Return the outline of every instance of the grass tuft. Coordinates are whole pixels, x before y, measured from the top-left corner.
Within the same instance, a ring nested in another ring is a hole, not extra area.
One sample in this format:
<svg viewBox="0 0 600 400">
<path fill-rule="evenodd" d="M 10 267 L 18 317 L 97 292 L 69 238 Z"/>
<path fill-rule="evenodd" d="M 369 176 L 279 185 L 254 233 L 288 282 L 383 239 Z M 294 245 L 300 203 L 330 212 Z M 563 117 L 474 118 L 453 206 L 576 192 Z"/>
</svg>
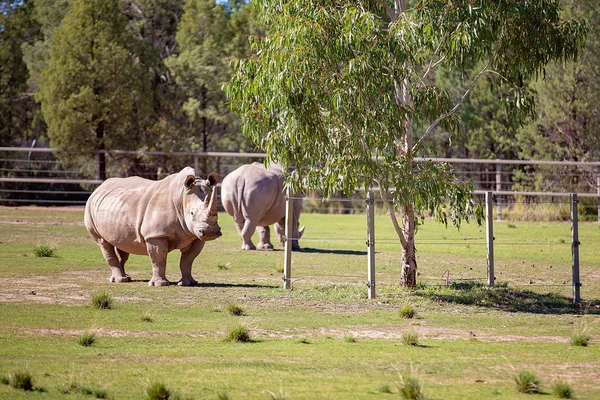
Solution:
<svg viewBox="0 0 600 400">
<path fill-rule="evenodd" d="M 34 255 L 41 258 L 48 257 L 55 257 L 56 255 L 56 247 L 47 244 L 39 243 L 34 249 Z"/>
<path fill-rule="evenodd" d="M 283 389 L 280 389 L 278 393 L 267 391 L 268 392 L 270 396 L 269 398 L 272 400 L 285 400 L 289 399 L 289 396 L 285 393 L 284 393 Z"/>
<path fill-rule="evenodd" d="M 283 273 L 284 271 L 284 270 L 283 266 L 276 266 L 275 269 L 276 272 L 279 273 Z"/>
<path fill-rule="evenodd" d="M 95 343 L 97 338 L 95 334 L 91 332 L 84 332 L 78 339 L 78 344 L 81 346 L 86 347 L 90 347 Z"/>
<path fill-rule="evenodd" d="M 228 263 L 221 263 L 223 262 L 217 264 L 218 271 L 219 270 L 228 270 L 230 264 Z"/>
<path fill-rule="evenodd" d="M 147 400 L 169 400 L 173 394 L 170 389 L 169 389 L 162 383 L 153 383 L 146 388 Z"/>
<path fill-rule="evenodd" d="M 402 399 L 409 400 L 425 400 L 421 384 L 415 372 L 411 370 L 411 373 L 400 374 L 400 377 L 398 387 L 398 393 Z"/>
<path fill-rule="evenodd" d="M 568 383 L 563 381 L 556 381 L 552 387 L 552 392 L 555 397 L 565 399 L 570 399 L 574 398 L 573 391 Z"/>
<path fill-rule="evenodd" d="M 577 333 L 571 337 L 571 344 L 574 346 L 578 346 L 587 347 L 589 344 L 591 338 L 590 335 L 584 332 L 580 332 L 582 333 Z"/>
<path fill-rule="evenodd" d="M 81 394 L 87 396 L 92 396 L 98 399 L 109 399 L 108 392 L 105 390 L 86 387 L 74 382 L 72 382 L 67 385 L 59 388 L 59 392 L 65 395 L 72 394 Z"/>
<path fill-rule="evenodd" d="M 9 385 L 16 389 L 27 391 L 34 391 L 33 379 L 32 375 L 26 372 L 16 372 L 9 375 L 7 379 Z"/>
<path fill-rule="evenodd" d="M 111 296 L 108 292 L 104 291 L 102 291 L 95 294 L 92 299 L 92 305 L 94 308 L 101 309 L 111 309 L 113 306 L 113 300 Z"/>
<path fill-rule="evenodd" d="M 229 304 L 226 308 L 227 312 L 231 315 L 237 316 L 241 316 L 245 315 L 244 311 L 243 310 L 240 306 L 233 304 Z"/>
<path fill-rule="evenodd" d="M 534 372 L 528 371 L 521 371 L 518 375 L 514 377 L 515 382 L 517 387 L 517 390 L 521 393 L 529 394 L 540 393 L 540 382 Z"/>
<path fill-rule="evenodd" d="M 402 344 L 410 346 L 418 346 L 419 344 L 419 337 L 418 332 L 417 332 L 413 330 L 409 330 L 411 331 L 406 331 L 402 333 L 401 342 Z"/>
<path fill-rule="evenodd" d="M 144 322 L 150 323 L 154 321 L 150 313 L 146 312 L 145 312 L 141 314 L 140 319 L 143 323 Z"/>
<path fill-rule="evenodd" d="M 233 342 L 240 342 L 244 343 L 246 342 L 250 342 L 251 340 L 248 328 L 242 325 L 239 325 L 235 327 L 227 334 L 226 341 Z"/>
<path fill-rule="evenodd" d="M 399 310 L 399 314 L 401 318 L 410 319 L 414 318 L 416 314 L 414 307 L 411 305 L 406 305 Z"/>
<path fill-rule="evenodd" d="M 311 344 L 311 343 L 308 339 L 304 338 L 301 338 L 297 340 L 297 343 L 302 344 Z"/>
<path fill-rule="evenodd" d="M 346 337 L 345 335 L 345 341 L 348 343 L 356 343 L 357 341 L 357 339 L 351 335 L 347 335 Z"/>
<path fill-rule="evenodd" d="M 387 384 L 383 384 L 377 388 L 377 392 L 382 393 L 392 393 L 391 387 Z"/>
<path fill-rule="evenodd" d="M 218 394 L 217 395 L 217 400 L 230 400 L 230 398 L 228 394 L 226 393 L 220 393 Z"/>
</svg>

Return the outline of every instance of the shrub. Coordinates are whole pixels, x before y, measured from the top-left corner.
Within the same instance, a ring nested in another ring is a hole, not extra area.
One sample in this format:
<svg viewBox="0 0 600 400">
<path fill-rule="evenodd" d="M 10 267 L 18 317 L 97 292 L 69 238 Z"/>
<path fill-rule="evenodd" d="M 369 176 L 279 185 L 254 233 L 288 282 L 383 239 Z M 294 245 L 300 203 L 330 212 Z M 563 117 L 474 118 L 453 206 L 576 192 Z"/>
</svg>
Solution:
<svg viewBox="0 0 600 400">
<path fill-rule="evenodd" d="M 418 346 L 419 344 L 419 340 L 418 334 L 416 331 L 412 330 L 411 331 L 407 331 L 402 333 L 401 342 L 405 345 L 414 346 Z"/>
<path fill-rule="evenodd" d="M 237 316 L 241 316 L 245 315 L 245 314 L 242 308 L 234 304 L 229 304 L 226 309 L 229 314 L 232 315 Z"/>
<path fill-rule="evenodd" d="M 78 342 L 78 344 L 84 347 L 88 347 L 92 346 L 95 342 L 96 340 L 96 336 L 94 333 L 90 332 L 85 332 L 79 337 Z"/>
<path fill-rule="evenodd" d="M 415 314 L 416 314 L 415 311 L 414 307 L 411 305 L 406 305 L 400 309 L 399 312 L 400 317 L 403 318 L 410 319 L 414 318 Z"/>
<path fill-rule="evenodd" d="M 92 299 L 92 306 L 98 309 L 111 309 L 113 305 L 113 301 L 111 296 L 108 292 L 104 291 L 102 291 L 95 294 Z"/>
<path fill-rule="evenodd" d="M 147 387 L 146 392 L 147 395 L 146 400 L 168 400 L 172 396 L 172 392 L 162 383 L 153 383 Z"/>
<path fill-rule="evenodd" d="M 36 257 L 55 257 L 56 255 L 55 253 L 56 249 L 55 247 L 47 244 L 43 244 L 39 243 L 34 249 L 34 253 Z"/>
<path fill-rule="evenodd" d="M 226 338 L 226 341 L 235 342 L 247 342 L 251 341 L 248 328 L 244 326 L 240 325 L 238 325 L 231 330 Z"/>
<path fill-rule="evenodd" d="M 534 373 L 529 371 L 521 371 L 514 379 L 519 392 L 527 394 L 540 393 L 540 382 Z"/>
<path fill-rule="evenodd" d="M 565 382 L 561 381 L 556 381 L 552 388 L 552 391 L 555 397 L 559 398 L 568 399 L 572 399 L 573 397 L 573 392 L 569 384 Z"/>
</svg>

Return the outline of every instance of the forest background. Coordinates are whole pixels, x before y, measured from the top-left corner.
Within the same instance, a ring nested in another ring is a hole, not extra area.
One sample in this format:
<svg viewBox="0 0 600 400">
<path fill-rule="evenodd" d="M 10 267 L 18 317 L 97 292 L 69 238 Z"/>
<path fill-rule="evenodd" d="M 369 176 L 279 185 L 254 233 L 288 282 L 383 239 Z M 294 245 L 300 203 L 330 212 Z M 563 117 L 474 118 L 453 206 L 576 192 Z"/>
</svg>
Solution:
<svg viewBox="0 0 600 400">
<path fill-rule="evenodd" d="M 20 0 L 0 2 L 0 146 L 49 146 L 72 150 L 61 155 L 65 164 L 75 154 L 107 149 L 153 151 L 261 151 L 242 135 L 239 119 L 230 110 L 223 88 L 232 76 L 232 60 L 252 55 L 247 39 L 249 35 L 259 36 L 268 28 L 257 24 L 257 10 L 252 1 L 178 0 Z M 565 18 L 586 18 L 589 29 L 585 48 L 574 62 L 551 64 L 538 79 L 522 83 L 535 98 L 536 115 L 523 121 L 508 114 L 501 93 L 493 95 L 489 88 L 494 79 L 481 79 L 461 107 L 459 132 L 446 132 L 440 128 L 427 139 L 431 156 L 494 159 L 600 161 L 600 9 L 595 1 L 562 0 L 561 5 Z M 464 70 L 439 70 L 431 77 L 458 99 L 480 69 L 474 65 Z M 125 156 L 129 174 L 154 173 L 155 166 L 143 162 L 140 155 Z M 529 182 L 534 190 L 543 190 L 555 183 L 546 180 Z M 101 168 L 92 168 L 101 180 L 107 176 Z M 415 135 L 425 128 L 416 126 Z M 95 166 L 105 164 L 100 157 Z"/>
</svg>

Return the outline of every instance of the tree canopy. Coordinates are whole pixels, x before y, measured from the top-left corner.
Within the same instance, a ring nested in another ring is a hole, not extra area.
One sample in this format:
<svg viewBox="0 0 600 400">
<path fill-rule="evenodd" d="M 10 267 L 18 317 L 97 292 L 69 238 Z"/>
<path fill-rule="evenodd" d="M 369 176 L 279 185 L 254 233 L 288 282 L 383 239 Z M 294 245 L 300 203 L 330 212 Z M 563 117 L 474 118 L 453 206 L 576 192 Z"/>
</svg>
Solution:
<svg viewBox="0 0 600 400">
<path fill-rule="evenodd" d="M 427 156 L 427 137 L 437 125 L 455 132 L 459 121 L 457 111 L 482 76 L 492 76 L 491 89 L 503 92 L 513 115 L 533 114 L 533 101 L 523 81 L 541 73 L 548 62 L 573 60 L 585 42 L 585 21 L 561 19 L 558 2 L 550 0 L 536 1 L 475 1 L 457 2 L 422 0 L 409 7 L 404 0 L 304 1 L 255 0 L 263 11 L 262 22 L 270 28 L 266 37 L 252 40 L 256 56 L 238 61 L 228 92 L 232 99 L 232 106 L 243 119 L 243 132 L 268 153 L 268 160 L 297 166 L 289 181 L 292 185 L 313 188 L 323 188 L 326 197 L 339 189 L 350 192 L 359 187 L 378 185 L 403 248 L 401 282 L 408 287 L 416 284 L 416 263 L 414 245 L 415 220 L 428 212 L 444 222 L 452 221 L 457 226 L 475 213 L 470 185 L 457 181 L 448 165 L 429 162 L 413 163 L 414 156 Z M 463 68 L 479 62 L 481 66 L 459 99 L 454 102 L 450 93 L 429 79 L 438 67 Z M 402 211 L 402 225 L 396 221 L 395 209 Z"/>
</svg>

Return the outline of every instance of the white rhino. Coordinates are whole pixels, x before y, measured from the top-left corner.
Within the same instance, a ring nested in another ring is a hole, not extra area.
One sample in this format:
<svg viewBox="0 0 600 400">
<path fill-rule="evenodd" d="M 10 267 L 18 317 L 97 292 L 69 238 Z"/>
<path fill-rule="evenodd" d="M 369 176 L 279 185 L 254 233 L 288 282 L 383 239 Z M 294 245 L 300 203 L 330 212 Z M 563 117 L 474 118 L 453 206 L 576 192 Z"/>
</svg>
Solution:
<svg viewBox="0 0 600 400">
<path fill-rule="evenodd" d="M 282 245 L 285 239 L 285 204 L 284 183 L 281 167 L 273 166 L 267 169 L 260 163 L 256 162 L 251 164 L 243 165 L 224 178 L 221 187 L 221 201 L 225 210 L 233 217 L 238 231 L 242 239 L 242 250 L 255 250 L 256 246 L 252 243 L 251 238 L 254 232 L 258 228 L 260 238 L 258 249 L 273 249 L 270 239 L 270 230 L 269 225 L 273 225 Z M 302 200 L 295 198 L 293 202 L 292 239 L 292 249 L 299 249 L 298 239 L 303 235 L 304 227 L 298 229 L 300 216 L 302 209 Z"/>
<path fill-rule="evenodd" d="M 99 246 L 106 261 L 112 272 L 110 282 L 127 282 L 132 279 L 125 273 L 124 266 L 130 254 L 149 255 L 152 263 L 153 275 L 148 285 L 163 286 L 170 284 L 165 275 L 167 254 L 177 248 L 181 251 L 180 267 L 181 275 L 180 285 L 185 286 L 196 284 L 191 274 L 192 263 L 202 250 L 206 241 L 215 239 L 221 236 L 221 230 L 218 224 L 217 203 L 212 194 L 217 181 L 217 173 L 211 173 L 206 181 L 195 177 L 195 170 L 189 166 L 177 173 L 170 175 L 159 181 L 153 181 L 139 177 L 117 178 L 106 179 L 90 196 L 86 204 L 84 222 L 89 233 Z"/>
</svg>

